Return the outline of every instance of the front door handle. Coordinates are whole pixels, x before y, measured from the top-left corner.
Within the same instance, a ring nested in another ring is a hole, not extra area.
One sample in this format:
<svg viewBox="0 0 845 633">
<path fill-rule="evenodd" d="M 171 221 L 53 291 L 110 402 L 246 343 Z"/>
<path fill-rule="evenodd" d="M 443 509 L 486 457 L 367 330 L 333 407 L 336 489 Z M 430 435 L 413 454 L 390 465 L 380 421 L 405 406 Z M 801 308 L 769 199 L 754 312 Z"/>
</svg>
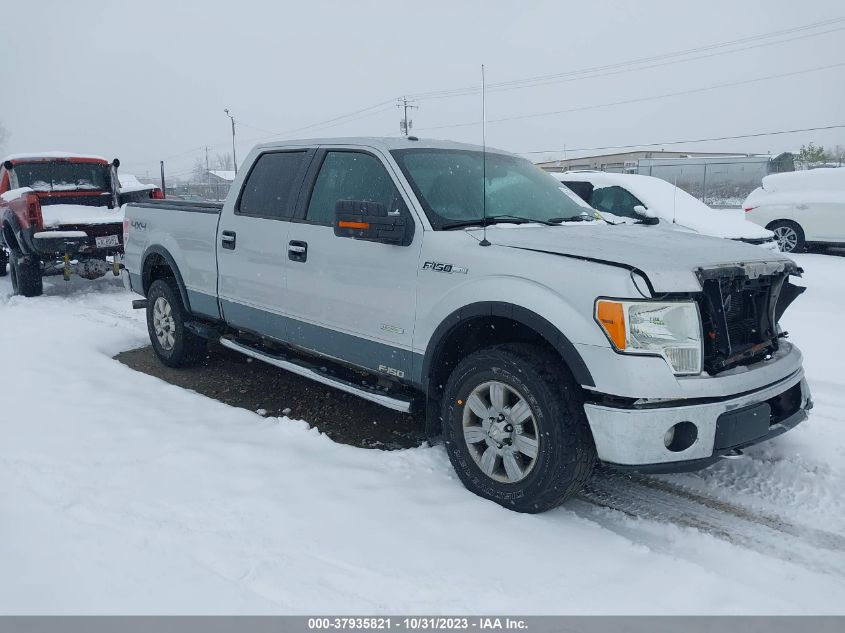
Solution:
<svg viewBox="0 0 845 633">
<path fill-rule="evenodd" d="M 304 262 L 307 260 L 307 243 L 303 241 L 293 240 L 289 242 L 288 251 L 288 256 L 291 261 Z"/>
<path fill-rule="evenodd" d="M 222 231 L 221 236 L 221 244 L 222 248 L 229 250 L 234 250 L 236 245 L 236 233 L 233 231 Z"/>
</svg>

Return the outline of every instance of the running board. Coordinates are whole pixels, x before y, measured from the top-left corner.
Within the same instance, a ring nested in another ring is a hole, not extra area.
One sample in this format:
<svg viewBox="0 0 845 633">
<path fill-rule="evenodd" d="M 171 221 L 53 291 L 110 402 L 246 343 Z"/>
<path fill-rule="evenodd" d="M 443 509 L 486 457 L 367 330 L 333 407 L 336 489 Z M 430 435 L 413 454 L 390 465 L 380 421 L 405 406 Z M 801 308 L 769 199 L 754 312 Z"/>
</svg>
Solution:
<svg viewBox="0 0 845 633">
<path fill-rule="evenodd" d="M 329 376 L 310 367 L 279 358 L 228 338 L 222 336 L 219 341 L 222 346 L 236 351 L 248 356 L 320 383 L 359 397 L 399 412 L 408 413 L 412 411 L 413 400 L 395 397 L 356 385 L 348 381 Z"/>
</svg>

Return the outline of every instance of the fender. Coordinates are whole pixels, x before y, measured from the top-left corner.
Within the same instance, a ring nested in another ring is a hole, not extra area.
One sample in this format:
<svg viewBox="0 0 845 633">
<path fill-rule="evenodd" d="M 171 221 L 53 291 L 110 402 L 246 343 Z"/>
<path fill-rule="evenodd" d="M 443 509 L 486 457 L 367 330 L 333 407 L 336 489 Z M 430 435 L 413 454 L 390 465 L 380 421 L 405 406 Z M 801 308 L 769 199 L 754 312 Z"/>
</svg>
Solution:
<svg viewBox="0 0 845 633">
<path fill-rule="evenodd" d="M 467 319 L 482 316 L 494 316 L 508 318 L 534 330 L 555 348 L 570 368 L 576 381 L 583 386 L 595 386 L 595 382 L 588 368 L 570 340 L 550 322 L 541 316 L 521 306 L 503 302 L 485 301 L 469 304 L 457 310 L 444 319 L 436 329 L 428 344 L 422 366 L 422 379 L 424 392 L 428 392 L 428 383 L 433 363 L 442 351 L 442 347 L 449 333 Z"/>
<path fill-rule="evenodd" d="M 145 250 L 142 257 L 142 265 L 141 270 L 143 295 L 146 296 L 149 289 L 150 283 L 148 279 L 149 275 L 149 259 L 151 255 L 160 255 L 167 263 L 174 274 L 183 304 L 188 312 L 191 313 L 191 309 L 187 291 L 180 272 L 173 257 L 164 247 L 157 245 L 152 245 Z"/>
</svg>

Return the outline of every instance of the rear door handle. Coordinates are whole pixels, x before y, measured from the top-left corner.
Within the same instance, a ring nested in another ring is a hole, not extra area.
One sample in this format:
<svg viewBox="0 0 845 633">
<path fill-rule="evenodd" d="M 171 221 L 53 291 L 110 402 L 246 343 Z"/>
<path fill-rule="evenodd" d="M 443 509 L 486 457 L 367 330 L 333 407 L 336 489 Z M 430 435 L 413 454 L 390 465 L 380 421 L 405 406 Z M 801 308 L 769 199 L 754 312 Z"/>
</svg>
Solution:
<svg viewBox="0 0 845 633">
<path fill-rule="evenodd" d="M 221 236 L 221 244 L 222 248 L 230 250 L 234 250 L 236 245 L 236 233 L 233 231 L 222 231 Z"/>
<path fill-rule="evenodd" d="M 288 256 L 291 261 L 304 262 L 307 260 L 307 243 L 303 241 L 293 240 L 289 242 L 288 251 Z"/>
</svg>

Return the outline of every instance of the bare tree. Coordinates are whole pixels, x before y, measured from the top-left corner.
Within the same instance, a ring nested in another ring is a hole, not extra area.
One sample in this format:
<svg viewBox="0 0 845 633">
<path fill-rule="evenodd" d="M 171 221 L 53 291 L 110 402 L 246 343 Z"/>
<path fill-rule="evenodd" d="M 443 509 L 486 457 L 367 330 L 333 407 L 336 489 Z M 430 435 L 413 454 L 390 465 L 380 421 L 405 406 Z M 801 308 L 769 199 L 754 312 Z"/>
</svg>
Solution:
<svg viewBox="0 0 845 633">
<path fill-rule="evenodd" d="M 203 183 L 207 180 L 205 164 L 204 159 L 197 157 L 194 162 L 192 169 L 192 182 L 197 183 Z"/>
<path fill-rule="evenodd" d="M 230 171 L 234 169 L 234 164 L 233 159 L 231 154 L 227 153 L 217 153 L 215 157 L 215 161 L 214 163 L 215 169 L 223 171 Z"/>
<path fill-rule="evenodd" d="M 845 145 L 837 144 L 828 153 L 831 160 L 838 163 L 841 167 L 845 161 Z"/>
</svg>

